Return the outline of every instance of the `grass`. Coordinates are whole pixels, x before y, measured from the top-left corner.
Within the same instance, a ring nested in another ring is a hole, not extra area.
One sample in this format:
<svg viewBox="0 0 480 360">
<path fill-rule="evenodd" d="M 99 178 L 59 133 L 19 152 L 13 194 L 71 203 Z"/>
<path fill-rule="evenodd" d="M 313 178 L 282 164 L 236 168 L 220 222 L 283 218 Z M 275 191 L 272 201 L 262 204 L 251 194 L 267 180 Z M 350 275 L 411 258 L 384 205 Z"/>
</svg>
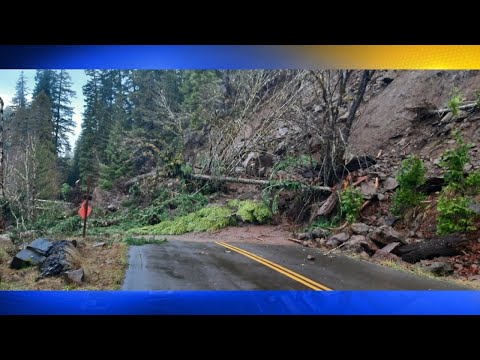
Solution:
<svg viewBox="0 0 480 360">
<path fill-rule="evenodd" d="M 436 276 L 430 272 L 424 269 L 419 266 L 409 264 L 405 264 L 391 260 L 382 260 L 378 262 L 381 265 L 389 267 L 396 270 L 405 272 L 421 277 L 425 277 L 449 283 L 453 283 L 459 285 L 472 288 L 480 288 L 480 283 L 475 281 L 471 281 L 457 278 L 449 277 L 442 277 Z"/>
<path fill-rule="evenodd" d="M 127 245 L 136 245 L 155 244 L 162 244 L 167 242 L 168 241 L 166 238 L 162 239 L 148 238 L 141 238 L 129 236 L 123 240 Z"/>
</svg>

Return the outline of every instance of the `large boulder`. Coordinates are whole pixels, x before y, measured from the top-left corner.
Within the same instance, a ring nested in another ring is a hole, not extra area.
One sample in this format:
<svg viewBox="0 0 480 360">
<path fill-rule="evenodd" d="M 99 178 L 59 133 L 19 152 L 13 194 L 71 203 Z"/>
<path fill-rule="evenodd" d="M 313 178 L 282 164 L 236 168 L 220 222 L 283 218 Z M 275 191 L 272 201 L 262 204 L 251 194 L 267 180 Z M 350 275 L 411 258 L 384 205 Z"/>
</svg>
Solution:
<svg viewBox="0 0 480 360">
<path fill-rule="evenodd" d="M 378 248 L 378 246 L 370 240 L 365 237 L 366 236 L 360 235 L 352 235 L 347 242 L 343 247 L 344 250 L 359 253 L 365 252 L 370 255 L 374 253 Z"/>
<path fill-rule="evenodd" d="M 340 233 L 332 236 L 327 240 L 326 245 L 333 246 L 337 246 L 347 241 L 350 237 L 350 235 L 346 233 Z"/>
<path fill-rule="evenodd" d="M 76 269 L 78 270 L 73 270 L 65 272 L 64 274 L 64 278 L 67 283 L 71 283 L 80 284 L 84 281 L 84 270 L 82 269 Z"/>
<path fill-rule="evenodd" d="M 353 233 L 359 235 L 367 235 L 370 230 L 370 227 L 367 225 L 363 223 L 353 223 L 350 227 Z"/>
<path fill-rule="evenodd" d="M 36 251 L 26 248 L 15 255 L 10 264 L 10 268 L 15 269 L 20 269 L 22 268 L 40 264 L 45 260 L 45 256 L 36 252 Z"/>
<path fill-rule="evenodd" d="M 76 257 L 79 256 L 74 246 L 70 241 L 66 240 L 62 240 L 54 243 L 47 253 L 47 257 L 40 266 L 41 276 L 45 277 L 58 275 L 64 272 L 72 270 L 75 268 Z"/>
<path fill-rule="evenodd" d="M 369 234 L 370 239 L 376 243 L 382 245 L 387 245 L 393 242 L 400 242 L 406 244 L 405 238 L 398 232 L 391 227 L 387 225 L 382 225 L 381 227 L 375 228 L 373 232 Z"/>
<path fill-rule="evenodd" d="M 28 249 L 32 250 L 40 254 L 45 256 L 50 248 L 52 247 L 53 243 L 48 240 L 44 238 L 40 238 L 35 240 L 27 246 L 27 250 Z"/>
</svg>

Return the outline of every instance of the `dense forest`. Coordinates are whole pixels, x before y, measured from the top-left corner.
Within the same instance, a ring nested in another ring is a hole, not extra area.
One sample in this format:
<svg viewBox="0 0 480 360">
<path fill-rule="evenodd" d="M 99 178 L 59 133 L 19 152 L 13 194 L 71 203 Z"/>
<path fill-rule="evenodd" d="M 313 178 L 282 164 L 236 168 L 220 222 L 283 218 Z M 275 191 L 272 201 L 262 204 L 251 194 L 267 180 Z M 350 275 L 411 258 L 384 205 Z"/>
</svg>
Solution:
<svg viewBox="0 0 480 360">
<path fill-rule="evenodd" d="M 173 172 L 186 165 L 202 174 L 231 175 L 252 151 L 262 148 L 262 153 L 267 153 L 264 134 L 281 120 L 286 121 L 301 114 L 304 118 L 297 127 L 299 131 L 316 131 L 324 142 L 328 165 L 321 168 L 326 180 L 332 176 L 331 172 L 342 159 L 344 151 L 340 144 L 345 144 L 355 113 L 373 71 L 358 72 L 348 71 L 315 72 L 301 71 L 260 71 L 90 70 L 85 70 L 88 80 L 83 87 L 84 103 L 82 130 L 73 150 L 69 144 L 68 135 L 74 128 L 71 101 L 75 95 L 68 70 L 37 70 L 31 102 L 27 101 L 29 93 L 23 73 L 19 77 L 12 106 L 5 109 L 4 134 L 4 195 L 8 202 L 8 212 L 21 224 L 35 220 L 36 200 L 66 200 L 65 196 L 79 179 L 83 185 L 89 176 L 96 185 L 108 191 L 128 179 L 165 166 Z M 253 117 L 260 120 L 262 125 L 251 135 L 239 140 L 238 136 Z M 323 109 L 312 108 L 311 101 L 315 96 L 322 96 L 325 102 Z M 336 130 L 336 123 L 343 120 L 346 124 L 344 134 Z M 315 120 L 316 114 L 324 112 L 320 121 Z M 357 75 L 357 81 L 352 84 L 353 75 Z M 198 156 L 201 148 L 206 151 Z M 295 151 L 302 150 L 297 145 Z"/>
<path fill-rule="evenodd" d="M 263 241 L 265 233 L 277 232 L 278 241 L 328 249 L 327 254 L 340 250 L 368 260 L 390 264 L 419 264 L 436 275 L 456 273 L 463 277 L 480 276 L 478 237 L 480 226 L 480 73 L 472 71 L 268 70 L 85 70 L 81 132 L 75 144 L 69 144 L 69 136 L 75 129 L 73 101 L 75 94 L 68 70 L 37 70 L 32 90 L 21 72 L 12 103 L 0 115 L 0 229 L 14 246 L 3 258 L 9 259 L 29 241 L 37 237 L 87 239 L 86 250 L 103 257 L 97 246 L 112 252 L 110 260 L 118 261 L 118 274 L 99 287 L 118 285 L 124 266 L 117 251 L 125 245 L 165 242 L 165 238 L 146 238 L 141 236 L 174 236 L 204 233 L 207 240 L 212 241 L 212 231 L 238 226 L 233 241 L 241 235 L 241 227 L 248 227 L 248 240 Z M 84 223 L 77 212 L 90 182 L 93 211 L 88 221 L 88 237 L 81 236 Z M 18 275 L 5 269 L 13 280 Z"/>
</svg>

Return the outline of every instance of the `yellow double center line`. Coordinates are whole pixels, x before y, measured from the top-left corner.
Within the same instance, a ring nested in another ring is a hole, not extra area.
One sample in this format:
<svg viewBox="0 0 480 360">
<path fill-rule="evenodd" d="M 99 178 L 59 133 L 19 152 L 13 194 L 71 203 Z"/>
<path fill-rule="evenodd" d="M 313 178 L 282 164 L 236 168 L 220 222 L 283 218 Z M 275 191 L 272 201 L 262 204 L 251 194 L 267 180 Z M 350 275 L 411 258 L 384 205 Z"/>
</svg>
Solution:
<svg viewBox="0 0 480 360">
<path fill-rule="evenodd" d="M 317 291 L 326 290 L 331 290 L 331 289 L 308 278 L 284 267 L 262 257 L 237 247 L 227 243 L 223 242 L 215 242 L 219 245 L 241 254 L 270 268 L 312 289 Z"/>
</svg>

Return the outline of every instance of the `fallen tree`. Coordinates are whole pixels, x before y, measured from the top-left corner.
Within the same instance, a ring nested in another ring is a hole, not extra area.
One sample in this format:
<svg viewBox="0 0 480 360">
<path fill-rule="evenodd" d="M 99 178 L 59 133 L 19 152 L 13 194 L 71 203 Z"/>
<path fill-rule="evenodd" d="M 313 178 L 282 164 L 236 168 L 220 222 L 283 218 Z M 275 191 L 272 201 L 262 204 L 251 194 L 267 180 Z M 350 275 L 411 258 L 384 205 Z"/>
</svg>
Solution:
<svg viewBox="0 0 480 360">
<path fill-rule="evenodd" d="M 267 180 L 255 179 L 242 178 L 223 176 L 218 176 L 198 174 L 191 174 L 187 176 L 192 179 L 209 181 L 224 182 L 228 182 L 244 184 L 256 185 L 263 186 L 272 184 L 272 182 Z M 151 177 L 156 175 L 156 172 L 152 172 L 140 175 L 133 178 L 124 183 L 127 188 L 128 187 L 145 178 Z M 308 188 L 316 191 L 323 192 L 332 192 L 332 188 L 327 186 L 315 186 L 298 182 L 299 186 L 303 188 Z"/>
<path fill-rule="evenodd" d="M 432 116 L 442 116 L 453 111 L 449 108 L 445 108 L 437 109 L 434 104 L 428 103 L 424 103 L 423 105 L 412 107 L 407 107 L 406 110 L 411 111 L 416 113 L 416 120 L 423 120 L 428 118 Z M 469 102 L 462 105 L 457 109 L 461 110 L 472 110 L 477 106 L 477 102 Z"/>
<path fill-rule="evenodd" d="M 459 245 L 469 240 L 468 238 L 453 235 L 444 237 L 432 238 L 423 242 L 415 243 L 403 246 L 396 249 L 393 253 L 401 257 L 405 261 L 411 263 L 415 263 L 421 260 L 444 256 L 453 256 L 461 254 L 461 250 L 459 249 Z"/>
</svg>

